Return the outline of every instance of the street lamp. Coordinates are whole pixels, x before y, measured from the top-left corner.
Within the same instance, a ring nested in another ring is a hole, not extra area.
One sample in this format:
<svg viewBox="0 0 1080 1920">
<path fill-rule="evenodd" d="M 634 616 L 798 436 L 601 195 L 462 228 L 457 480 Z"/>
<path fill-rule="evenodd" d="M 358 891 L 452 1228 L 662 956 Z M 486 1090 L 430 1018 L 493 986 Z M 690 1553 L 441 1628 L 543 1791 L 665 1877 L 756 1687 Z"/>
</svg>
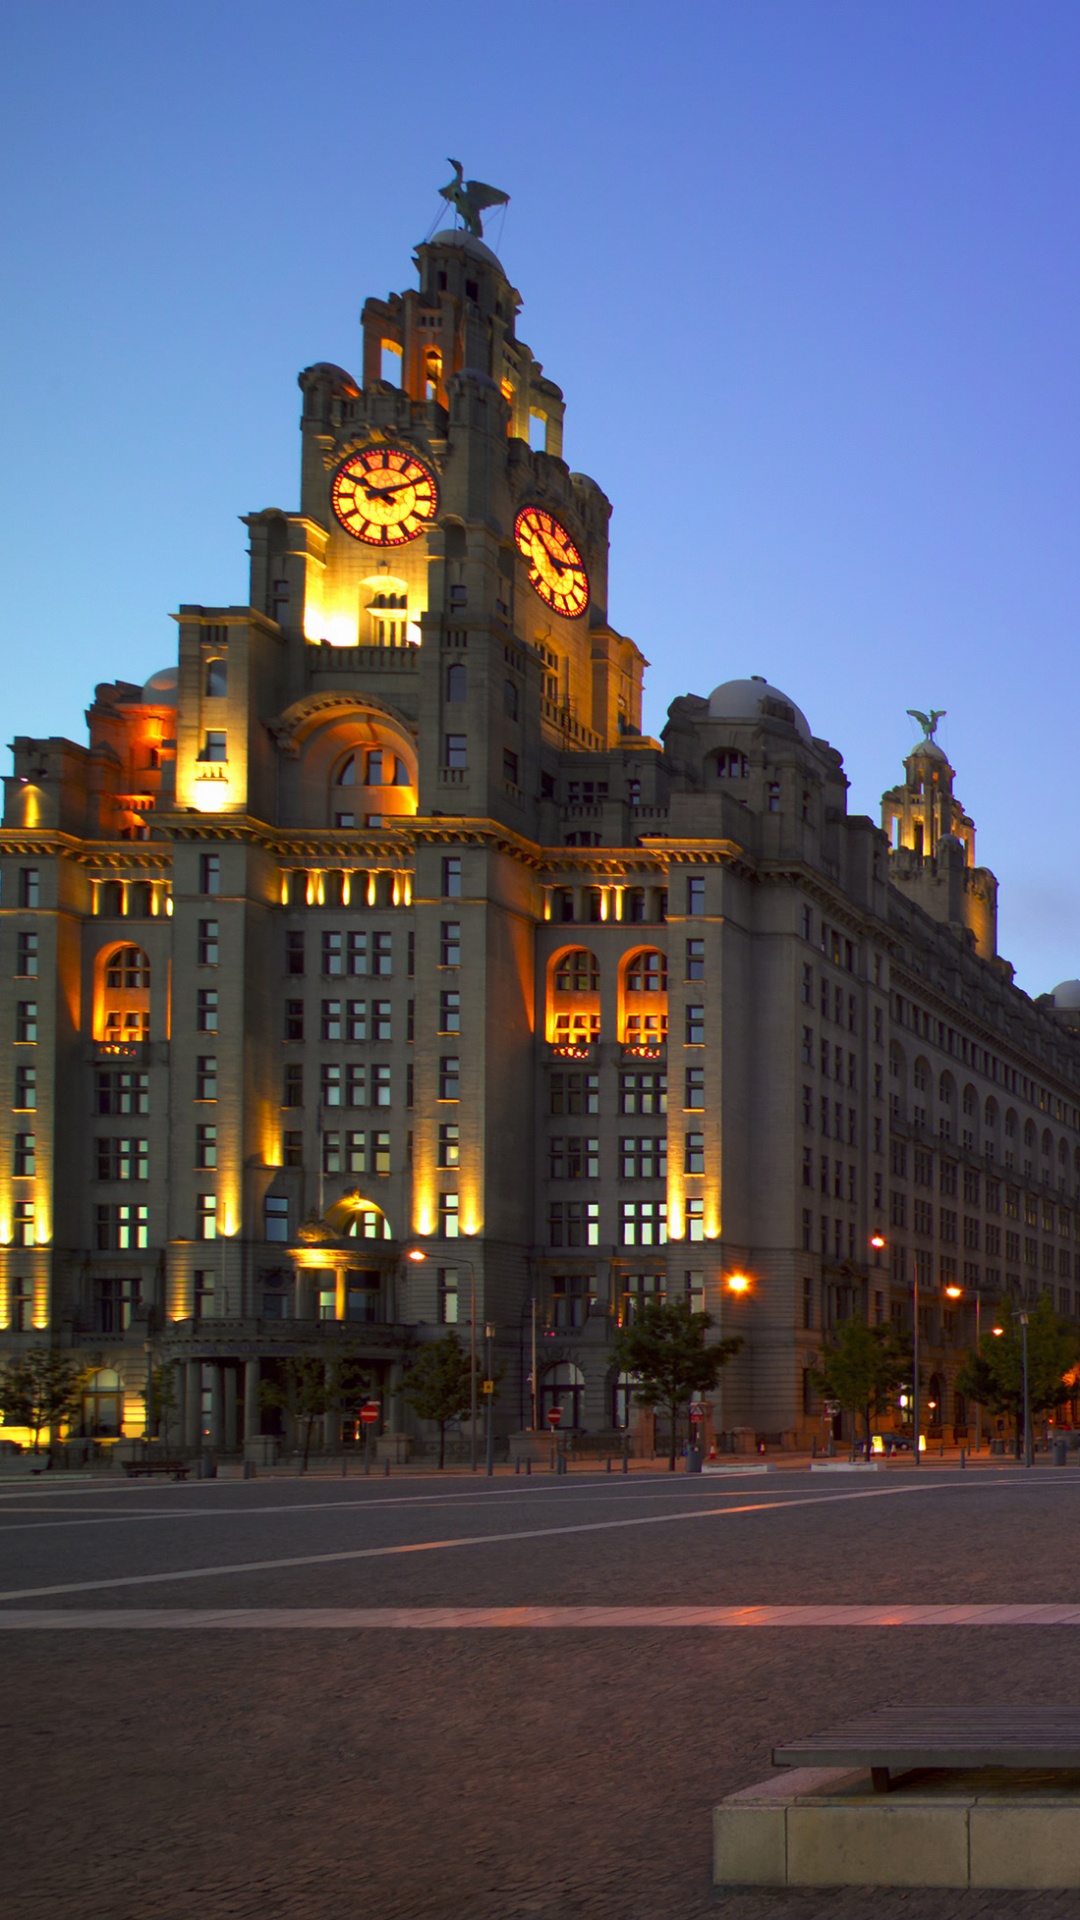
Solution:
<svg viewBox="0 0 1080 1920">
<path fill-rule="evenodd" d="M 919 1374 L 919 1275 L 917 1254 L 913 1251 L 912 1255 L 913 1353 L 913 1389 L 912 1402 L 913 1424 L 913 1461 L 916 1466 L 921 1465 L 921 1459 L 919 1443 L 921 1418 Z M 885 1238 L 880 1232 L 875 1232 L 870 1238 L 869 1244 L 878 1254 L 887 1245 Z"/>
<path fill-rule="evenodd" d="M 975 1349 L 978 1356 L 981 1336 L 981 1293 L 978 1287 L 973 1289 L 975 1309 L 975 1330 L 976 1334 Z M 981 1452 L 981 1402 L 975 1401 L 976 1453 Z M 962 1298 L 964 1290 L 961 1286 L 953 1284 L 945 1288 L 945 1295 L 952 1299 Z M 1000 1328 L 993 1331 L 999 1332 Z"/>
<path fill-rule="evenodd" d="M 464 1263 L 469 1267 L 470 1283 L 470 1469 L 474 1474 L 477 1470 L 477 1373 L 476 1332 L 476 1277 L 474 1264 L 468 1257 L 464 1257 Z M 413 1262 L 424 1262 L 427 1257 L 426 1251 L 418 1248 L 408 1249 L 406 1257 Z M 460 1261 L 460 1256 L 455 1256 L 456 1263 Z"/>
<path fill-rule="evenodd" d="M 744 1296 L 750 1291 L 752 1282 L 750 1276 L 739 1270 L 725 1277 L 721 1275 L 719 1295 L 718 1336 L 723 1339 L 723 1298 L 725 1289 L 737 1298 Z M 717 1384 L 717 1413 L 719 1429 L 723 1434 L 723 1371 L 721 1370 Z"/>
</svg>

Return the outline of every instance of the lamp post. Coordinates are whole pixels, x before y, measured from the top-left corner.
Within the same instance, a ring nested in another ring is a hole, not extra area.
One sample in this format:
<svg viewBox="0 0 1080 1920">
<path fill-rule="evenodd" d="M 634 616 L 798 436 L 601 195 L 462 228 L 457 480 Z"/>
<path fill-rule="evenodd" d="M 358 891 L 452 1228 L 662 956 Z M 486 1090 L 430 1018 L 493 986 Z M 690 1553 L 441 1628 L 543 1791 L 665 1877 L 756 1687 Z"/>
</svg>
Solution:
<svg viewBox="0 0 1080 1920">
<path fill-rule="evenodd" d="M 475 1473 L 478 1465 L 477 1454 L 477 1361 L 476 1338 L 476 1283 L 475 1266 L 471 1259 L 465 1257 L 464 1262 L 469 1268 L 470 1286 L 470 1470 Z M 422 1249 L 414 1248 L 409 1250 L 406 1257 L 410 1260 L 419 1263 L 428 1257 Z"/>
<path fill-rule="evenodd" d="M 494 1381 L 492 1370 L 492 1344 L 496 1328 L 490 1323 L 485 1323 L 484 1333 L 485 1339 L 485 1359 L 486 1371 L 484 1385 L 486 1408 L 486 1476 L 492 1478 L 494 1469 L 494 1442 L 493 1419 Z"/>
<path fill-rule="evenodd" d="M 738 1298 L 744 1295 L 749 1291 L 751 1284 L 750 1277 L 742 1271 L 737 1271 L 725 1277 L 721 1274 L 719 1294 L 718 1337 L 723 1339 L 723 1301 L 725 1289 Z M 724 1431 L 723 1420 L 723 1371 L 721 1370 L 717 1385 L 717 1412 L 721 1435 Z"/>
<path fill-rule="evenodd" d="M 1028 1358 L 1028 1332 L 1029 1316 L 1027 1312 L 1020 1312 L 1017 1316 L 1021 1328 L 1022 1344 L 1023 1435 L 1024 1459 L 1025 1468 L 1031 1468 L 1033 1464 L 1030 1407 L 1029 1365 Z"/>
</svg>

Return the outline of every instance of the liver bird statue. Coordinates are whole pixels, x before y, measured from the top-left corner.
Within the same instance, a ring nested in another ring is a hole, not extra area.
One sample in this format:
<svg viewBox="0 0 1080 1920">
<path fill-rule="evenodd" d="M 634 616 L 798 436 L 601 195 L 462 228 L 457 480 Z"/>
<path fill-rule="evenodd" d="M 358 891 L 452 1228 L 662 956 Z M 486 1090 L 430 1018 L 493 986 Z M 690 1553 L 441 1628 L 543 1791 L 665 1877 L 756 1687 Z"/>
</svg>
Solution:
<svg viewBox="0 0 1080 1920">
<path fill-rule="evenodd" d="M 923 728 L 924 742 L 932 741 L 940 719 L 946 716 L 946 710 L 937 710 L 931 709 L 929 715 L 919 710 L 913 709 L 907 709 L 909 717 L 915 718 Z"/>
<path fill-rule="evenodd" d="M 509 195 L 480 181 L 474 180 L 464 181 L 461 161 L 451 158 L 449 162 L 455 170 L 455 179 L 439 190 L 441 196 L 452 205 L 460 215 L 467 232 L 478 238 L 482 238 L 483 230 L 480 214 L 486 208 L 508 204 Z"/>
</svg>

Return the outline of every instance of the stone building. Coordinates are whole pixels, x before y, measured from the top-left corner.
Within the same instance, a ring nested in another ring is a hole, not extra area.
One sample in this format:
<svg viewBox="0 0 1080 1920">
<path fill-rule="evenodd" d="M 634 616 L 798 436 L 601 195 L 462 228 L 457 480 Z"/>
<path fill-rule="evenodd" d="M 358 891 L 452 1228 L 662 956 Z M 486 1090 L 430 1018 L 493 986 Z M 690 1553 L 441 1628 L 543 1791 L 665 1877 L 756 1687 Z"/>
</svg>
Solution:
<svg viewBox="0 0 1080 1920">
<path fill-rule="evenodd" d="M 140 1433 L 147 1362 L 173 1369 L 184 1443 L 236 1446 L 272 1422 L 259 1391 L 289 1353 L 359 1355 L 387 1434 L 422 1436 L 399 1391 L 412 1354 L 445 1325 L 491 1324 L 503 1373 L 496 1423 L 506 1434 L 561 1406 L 565 1424 L 602 1436 L 626 1425 L 629 1393 L 611 1358 L 613 1331 L 651 1295 L 684 1296 L 746 1342 L 715 1395 L 714 1427 L 789 1443 L 823 1431 L 807 1374 L 829 1331 L 848 1313 L 906 1319 L 918 1263 L 931 1417 L 964 1426 L 951 1385 L 977 1300 L 1048 1289 L 1070 1314 L 1080 1285 L 1080 987 L 1033 1004 L 996 954 L 996 881 L 974 863 L 974 828 L 952 793 L 953 770 L 931 737 L 910 754 L 878 826 L 847 813 L 843 762 L 788 697 L 754 676 L 673 700 L 662 742 L 641 733 L 642 652 L 608 621 L 608 498 L 562 460 L 563 397 L 517 334 L 520 299 L 484 241 L 454 229 L 417 247 L 418 287 L 363 307 L 362 379 L 324 363 L 302 373 L 300 509 L 251 512 L 249 605 L 179 608 L 177 661 L 143 684 L 100 684 L 88 713 L 89 744 L 16 738 L 1 835 L 0 1346 L 6 1356 L 44 1339 L 78 1352 L 93 1371 L 81 1423 L 86 1434 Z"/>
</svg>

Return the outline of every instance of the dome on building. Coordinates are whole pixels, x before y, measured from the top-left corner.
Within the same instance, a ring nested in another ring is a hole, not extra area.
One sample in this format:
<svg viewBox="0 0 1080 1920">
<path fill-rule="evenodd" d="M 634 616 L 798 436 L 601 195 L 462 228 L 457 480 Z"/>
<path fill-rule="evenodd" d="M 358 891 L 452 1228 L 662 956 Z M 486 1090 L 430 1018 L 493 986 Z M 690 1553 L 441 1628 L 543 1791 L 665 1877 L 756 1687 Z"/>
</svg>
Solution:
<svg viewBox="0 0 1080 1920">
<path fill-rule="evenodd" d="M 1051 997 L 1056 1011 L 1080 1011 L 1080 979 L 1071 979 L 1061 983 L 1052 990 Z"/>
<path fill-rule="evenodd" d="M 491 249 L 481 240 L 461 229 L 448 229 L 437 232 L 426 244 L 432 246 L 455 247 L 476 259 L 480 260 L 493 267 L 505 278 L 505 272 L 500 261 Z"/>
<path fill-rule="evenodd" d="M 156 672 L 145 683 L 142 691 L 144 703 L 154 705 L 176 705 L 178 694 L 178 667 L 170 666 Z"/>
<path fill-rule="evenodd" d="M 911 750 L 905 758 L 909 760 L 916 757 L 940 762 L 945 765 L 949 765 L 947 756 L 935 739 L 922 738 Z"/>
<path fill-rule="evenodd" d="M 749 678 L 723 683 L 714 689 L 709 697 L 709 718 L 717 720 L 754 720 L 765 717 L 789 720 L 807 743 L 813 738 L 805 715 L 787 695 L 767 683 L 764 677 L 755 675 Z"/>
</svg>

